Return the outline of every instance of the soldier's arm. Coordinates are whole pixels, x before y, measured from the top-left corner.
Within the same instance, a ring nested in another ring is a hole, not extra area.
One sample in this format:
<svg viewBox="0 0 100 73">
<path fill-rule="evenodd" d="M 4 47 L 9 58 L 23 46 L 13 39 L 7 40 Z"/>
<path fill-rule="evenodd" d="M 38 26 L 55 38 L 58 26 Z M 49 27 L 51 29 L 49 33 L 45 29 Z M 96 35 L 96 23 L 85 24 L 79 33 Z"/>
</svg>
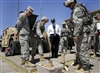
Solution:
<svg viewBox="0 0 100 73">
<path fill-rule="evenodd" d="M 16 33 L 19 33 L 22 27 L 25 20 L 25 14 L 21 13 L 20 15 L 19 13 L 19 16 L 17 20 L 17 24 L 16 28 L 18 32 Z"/>
<path fill-rule="evenodd" d="M 40 28 L 41 26 L 40 27 L 41 23 L 39 23 L 41 22 L 37 23 L 36 31 L 37 35 L 41 38 L 43 38 L 43 35 Z"/>
<path fill-rule="evenodd" d="M 47 30 L 49 38 L 50 36 L 50 26 L 48 26 L 48 30 Z"/>
<path fill-rule="evenodd" d="M 75 9 L 73 15 L 74 28 L 73 36 L 74 35 L 75 36 L 79 36 L 79 34 L 81 31 L 83 23 L 83 20 L 84 14 L 81 8 L 79 8 L 79 7 Z"/>
<path fill-rule="evenodd" d="M 91 37 L 94 36 L 95 31 L 96 27 L 94 22 L 92 25 L 91 23 L 91 35 L 90 33 Z"/>
</svg>

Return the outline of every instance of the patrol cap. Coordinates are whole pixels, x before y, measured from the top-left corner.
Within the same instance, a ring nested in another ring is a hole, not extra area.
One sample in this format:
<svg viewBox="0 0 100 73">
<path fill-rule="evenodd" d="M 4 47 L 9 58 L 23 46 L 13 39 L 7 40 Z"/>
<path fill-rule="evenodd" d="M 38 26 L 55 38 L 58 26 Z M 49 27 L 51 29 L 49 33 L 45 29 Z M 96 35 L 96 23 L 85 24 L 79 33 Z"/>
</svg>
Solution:
<svg viewBox="0 0 100 73">
<path fill-rule="evenodd" d="M 62 25 L 66 24 L 65 20 L 63 23 L 62 21 Z"/>
<path fill-rule="evenodd" d="M 75 1 L 76 0 L 69 0 L 65 1 L 64 5 L 65 7 L 69 7 L 71 3 Z"/>
<path fill-rule="evenodd" d="M 96 18 L 97 17 L 100 15 L 100 13 L 96 13 L 94 17 Z"/>
<path fill-rule="evenodd" d="M 44 15 L 41 19 L 41 21 L 45 20 L 47 22 L 50 20 L 46 17 Z"/>
<path fill-rule="evenodd" d="M 25 9 L 27 10 L 31 13 L 35 10 L 30 6 L 29 6 Z"/>
<path fill-rule="evenodd" d="M 55 19 L 53 18 L 52 17 L 51 22 L 55 22 Z"/>
</svg>

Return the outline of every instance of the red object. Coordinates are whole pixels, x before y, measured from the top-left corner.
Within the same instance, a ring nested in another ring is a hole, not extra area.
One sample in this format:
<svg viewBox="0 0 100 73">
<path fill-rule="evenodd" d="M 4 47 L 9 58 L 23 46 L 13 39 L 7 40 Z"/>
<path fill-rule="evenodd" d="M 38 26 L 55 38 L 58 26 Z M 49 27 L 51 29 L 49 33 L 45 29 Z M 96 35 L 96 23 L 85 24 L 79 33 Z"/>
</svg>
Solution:
<svg viewBox="0 0 100 73">
<path fill-rule="evenodd" d="M 5 48 L 5 52 L 8 52 L 8 48 Z"/>
</svg>

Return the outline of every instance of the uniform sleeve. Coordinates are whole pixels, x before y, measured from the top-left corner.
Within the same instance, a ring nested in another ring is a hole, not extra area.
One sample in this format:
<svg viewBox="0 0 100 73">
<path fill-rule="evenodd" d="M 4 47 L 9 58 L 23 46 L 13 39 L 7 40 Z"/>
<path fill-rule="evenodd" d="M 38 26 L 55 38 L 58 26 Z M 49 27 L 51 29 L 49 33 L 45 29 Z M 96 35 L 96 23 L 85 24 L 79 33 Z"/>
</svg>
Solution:
<svg viewBox="0 0 100 73">
<path fill-rule="evenodd" d="M 41 23 L 39 23 L 41 22 L 37 23 L 36 31 L 37 35 L 41 38 L 43 37 L 43 35 L 40 28 L 41 28 Z"/>
<path fill-rule="evenodd" d="M 50 29 L 49 31 L 50 27 L 49 25 L 47 31 L 49 38 L 50 36 Z"/>
<path fill-rule="evenodd" d="M 75 36 L 79 36 L 80 31 L 81 31 L 84 19 L 84 11 L 79 7 L 77 7 L 74 11 L 72 16 L 73 18 L 72 17 L 74 24 L 74 30 L 73 35 Z"/>
<path fill-rule="evenodd" d="M 61 34 L 61 29 L 58 25 L 59 37 Z"/>
<path fill-rule="evenodd" d="M 92 24 L 91 25 L 91 34 L 89 35 L 94 36 L 94 32 L 96 31 L 96 24 L 94 23 Z"/>
<path fill-rule="evenodd" d="M 17 20 L 17 24 L 16 28 L 18 32 L 19 33 L 22 27 L 25 20 L 25 15 L 23 14 L 19 14 L 19 16 Z"/>
</svg>

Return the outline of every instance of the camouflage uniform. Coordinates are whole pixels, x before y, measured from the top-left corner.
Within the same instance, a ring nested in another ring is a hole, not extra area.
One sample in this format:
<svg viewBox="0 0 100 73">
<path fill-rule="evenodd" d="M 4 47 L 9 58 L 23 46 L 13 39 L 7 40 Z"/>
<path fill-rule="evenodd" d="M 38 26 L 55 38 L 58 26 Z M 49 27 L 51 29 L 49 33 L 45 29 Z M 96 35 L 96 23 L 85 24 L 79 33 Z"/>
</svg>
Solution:
<svg viewBox="0 0 100 73">
<path fill-rule="evenodd" d="M 33 42 L 31 46 L 32 46 L 32 56 L 35 56 L 37 49 L 38 49 L 40 55 L 43 55 L 43 46 L 41 38 L 43 38 L 43 33 L 45 30 L 45 28 L 43 24 L 41 23 L 43 22 L 38 21 L 40 22 L 36 23 L 36 29 L 35 29 L 36 31 L 35 34 L 33 30 L 33 35 L 31 36 L 32 38 L 32 42 Z"/>
<path fill-rule="evenodd" d="M 28 61 L 29 59 L 29 54 L 30 56 L 29 51 L 29 36 L 28 38 L 30 30 L 28 18 L 26 15 L 26 13 L 20 13 L 17 21 L 17 28 L 19 36 L 19 39 L 21 47 L 21 58 L 22 58 Z"/>
<path fill-rule="evenodd" d="M 93 43 L 94 47 L 94 53 L 96 57 L 96 52 L 98 52 L 99 48 L 99 44 L 100 38 L 99 40 L 99 35 L 96 35 L 93 33 L 98 32 L 96 24 L 98 23 L 96 22 L 95 21 L 92 25 L 91 30 L 91 37 L 95 37 L 93 38 L 94 42 L 93 40 L 94 45 Z"/>
<path fill-rule="evenodd" d="M 93 50 L 94 46 L 94 41 L 95 37 L 94 33 L 95 29 L 95 23 L 92 23 L 91 26 L 90 34 L 88 40 L 88 44 L 89 42 L 88 47 L 89 47 L 88 50 L 89 48 L 88 52 L 90 55 L 90 51 Z"/>
<path fill-rule="evenodd" d="M 92 21 L 91 20 L 93 19 L 90 19 L 91 17 L 85 7 L 81 4 L 76 4 L 74 7 L 74 8 L 71 15 L 73 23 L 74 23 L 74 30 L 73 35 L 77 37 L 78 41 L 76 42 L 77 46 L 77 51 L 79 64 L 83 65 L 82 66 L 82 68 L 87 68 L 87 70 L 89 66 L 89 62 L 88 49 L 88 45 L 89 45 L 88 41 L 90 29 L 90 26 Z"/>
<path fill-rule="evenodd" d="M 61 34 L 59 46 L 59 49 L 61 49 L 61 53 L 63 53 L 64 48 L 66 53 L 67 52 L 68 46 L 68 35 L 70 31 L 68 28 L 62 28 L 61 30 Z"/>
</svg>

